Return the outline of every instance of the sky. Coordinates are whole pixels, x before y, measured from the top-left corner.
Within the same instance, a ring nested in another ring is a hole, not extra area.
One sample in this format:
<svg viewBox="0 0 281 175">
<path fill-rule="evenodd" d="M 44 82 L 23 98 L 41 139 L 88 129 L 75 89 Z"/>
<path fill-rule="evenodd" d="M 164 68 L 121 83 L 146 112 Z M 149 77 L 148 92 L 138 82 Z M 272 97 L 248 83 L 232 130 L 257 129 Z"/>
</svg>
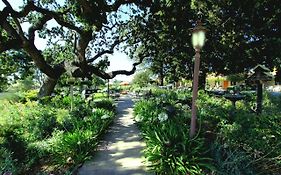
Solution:
<svg viewBox="0 0 281 175">
<path fill-rule="evenodd" d="M 110 72 L 116 70 L 131 70 L 132 68 L 133 61 L 124 53 L 119 52 L 121 51 L 116 51 L 111 55 L 107 55 L 110 62 L 110 65 L 107 71 Z M 36 35 L 35 40 L 35 44 L 38 49 L 43 50 L 46 46 L 47 41 L 38 37 L 38 35 Z M 118 75 L 111 81 L 115 80 L 128 81 L 130 82 L 133 78 L 133 75 L 129 76 L 123 75 Z M 22 1 L 24 0 L 8 0 L 14 9 L 16 10 L 20 9 L 18 7 L 22 5 Z M 29 24 L 25 24 L 22 26 L 24 31 L 27 31 Z M 0 10 L 2 10 L 5 6 L 1 0 L 0 3 Z M 52 22 L 50 23 L 54 23 L 56 22 Z"/>
</svg>

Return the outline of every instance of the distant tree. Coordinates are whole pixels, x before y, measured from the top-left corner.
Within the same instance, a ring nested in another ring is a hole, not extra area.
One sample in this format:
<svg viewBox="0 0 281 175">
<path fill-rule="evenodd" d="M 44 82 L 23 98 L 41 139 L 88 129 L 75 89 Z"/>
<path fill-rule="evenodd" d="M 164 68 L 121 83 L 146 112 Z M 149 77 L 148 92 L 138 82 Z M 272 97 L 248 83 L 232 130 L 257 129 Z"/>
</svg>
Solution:
<svg viewBox="0 0 281 175">
<path fill-rule="evenodd" d="M 34 69 L 32 66 L 31 62 L 31 58 L 27 56 L 24 52 L 11 50 L 11 51 L 0 54 L 0 91 L 2 91 L 6 89 L 9 85 L 10 84 L 16 82 L 16 80 L 22 80 L 29 76 L 30 76 L 34 73 Z"/>
<path fill-rule="evenodd" d="M 144 70 L 146 71 L 142 71 L 135 74 L 133 80 L 132 79 L 132 84 L 139 87 L 145 87 L 150 84 L 151 80 L 151 78 L 152 74 L 150 70 Z"/>
</svg>

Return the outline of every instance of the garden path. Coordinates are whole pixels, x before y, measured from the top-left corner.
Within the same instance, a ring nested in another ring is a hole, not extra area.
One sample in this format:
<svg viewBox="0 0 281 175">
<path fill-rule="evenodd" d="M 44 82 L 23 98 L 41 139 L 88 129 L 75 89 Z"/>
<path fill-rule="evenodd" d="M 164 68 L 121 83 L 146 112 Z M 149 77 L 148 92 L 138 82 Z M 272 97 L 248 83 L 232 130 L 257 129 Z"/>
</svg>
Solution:
<svg viewBox="0 0 281 175">
<path fill-rule="evenodd" d="M 146 167 L 143 162 L 144 158 L 142 155 L 142 150 L 146 144 L 141 140 L 140 132 L 134 122 L 132 113 L 133 111 L 133 103 L 132 99 L 128 96 L 121 96 L 118 102 L 117 111 L 118 109 L 118 114 L 113 124 L 110 128 L 108 132 L 105 136 L 104 141 L 98 146 L 98 150 L 95 155 L 93 160 L 85 163 L 78 171 L 78 175 L 147 175 L 150 174 L 146 172 Z"/>
</svg>

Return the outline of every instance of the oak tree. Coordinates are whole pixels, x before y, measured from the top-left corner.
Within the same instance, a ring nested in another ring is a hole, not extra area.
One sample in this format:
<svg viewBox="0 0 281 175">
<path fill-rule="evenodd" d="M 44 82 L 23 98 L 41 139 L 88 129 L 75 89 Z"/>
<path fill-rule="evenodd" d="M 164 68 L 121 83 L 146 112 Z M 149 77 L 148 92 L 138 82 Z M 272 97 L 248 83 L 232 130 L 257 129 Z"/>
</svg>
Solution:
<svg viewBox="0 0 281 175">
<path fill-rule="evenodd" d="M 5 53 L 15 50 L 20 50 L 27 54 L 32 60 L 32 63 L 42 72 L 46 75 L 46 79 L 39 92 L 39 97 L 50 95 L 61 76 L 66 73 L 73 77 L 90 78 L 94 75 L 107 79 L 113 78 L 119 74 L 129 75 L 134 73 L 137 65 L 143 60 L 143 55 L 136 55 L 141 59 L 136 61 L 131 70 L 120 70 L 109 72 L 104 71 L 104 65 L 103 55 L 112 54 L 118 45 L 128 39 L 128 36 L 121 32 L 121 28 L 127 23 L 129 19 L 136 15 L 140 15 L 142 10 L 144 10 L 150 5 L 151 1 L 143 0 L 94 0 L 90 1 L 86 0 L 67 0 L 58 2 L 54 0 L 23 0 L 23 4 L 19 9 L 15 9 L 8 0 L 1 0 L 5 6 L 0 12 L 0 53 Z M 46 49 L 40 50 L 35 43 L 38 38 L 42 38 L 48 40 Z"/>
</svg>

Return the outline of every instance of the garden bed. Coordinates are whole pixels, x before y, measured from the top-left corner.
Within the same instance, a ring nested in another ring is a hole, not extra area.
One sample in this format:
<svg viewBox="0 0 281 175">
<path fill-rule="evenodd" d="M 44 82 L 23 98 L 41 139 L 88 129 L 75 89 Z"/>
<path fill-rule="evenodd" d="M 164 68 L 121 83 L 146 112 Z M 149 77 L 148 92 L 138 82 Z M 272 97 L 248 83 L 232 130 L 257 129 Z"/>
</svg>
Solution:
<svg viewBox="0 0 281 175">
<path fill-rule="evenodd" d="M 13 175 L 20 174 L 75 174 L 76 169 L 86 160 L 90 159 L 93 155 L 101 137 L 106 131 L 113 120 L 115 115 L 115 107 L 112 101 L 104 99 L 95 104 L 95 102 L 87 103 L 79 97 L 73 99 L 73 108 L 71 112 L 70 108 L 71 98 L 67 96 L 63 97 L 56 96 L 55 98 L 42 100 L 40 103 L 36 101 L 28 101 L 25 103 L 1 101 L 0 108 L 1 113 L 0 126 L 0 174 L 11 172 Z"/>
<path fill-rule="evenodd" d="M 236 109 L 234 112 L 230 101 L 220 98 L 211 97 L 202 91 L 199 93 L 198 106 L 198 125 L 197 135 L 191 139 L 189 137 L 189 129 L 191 114 L 189 106 L 185 104 L 177 103 L 179 99 L 192 96 L 187 92 L 175 92 L 159 90 L 154 90 L 152 97 L 154 98 L 140 100 L 136 104 L 134 109 L 135 119 L 139 127 L 146 142 L 147 146 L 144 152 L 152 170 L 158 174 L 175 174 L 179 175 L 184 174 L 197 175 L 201 174 L 224 175 L 236 175 L 240 174 L 251 175 L 261 174 L 272 175 L 278 175 L 281 171 L 281 130 L 280 126 L 281 120 L 280 99 L 274 99 L 264 96 L 264 113 L 258 116 L 252 112 L 247 104 L 242 101 L 237 102 Z M 170 108 L 174 108 L 172 113 Z"/>
</svg>

